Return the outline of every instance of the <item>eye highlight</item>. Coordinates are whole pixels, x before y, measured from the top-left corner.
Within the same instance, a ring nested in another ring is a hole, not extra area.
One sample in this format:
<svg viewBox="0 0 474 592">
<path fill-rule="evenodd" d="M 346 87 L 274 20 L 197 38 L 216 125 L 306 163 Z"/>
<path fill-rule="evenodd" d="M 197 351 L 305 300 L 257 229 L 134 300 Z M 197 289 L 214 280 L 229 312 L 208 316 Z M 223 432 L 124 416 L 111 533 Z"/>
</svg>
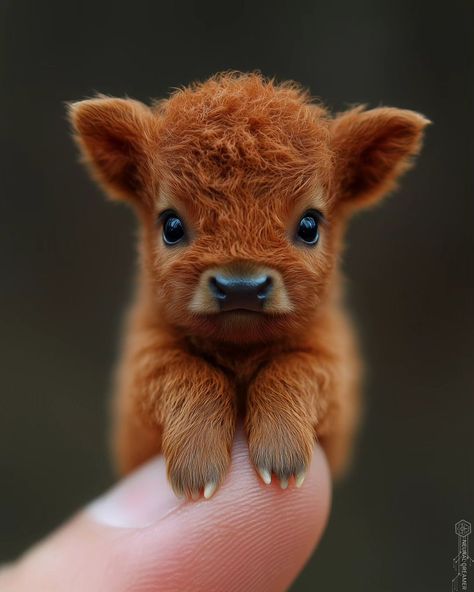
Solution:
<svg viewBox="0 0 474 592">
<path fill-rule="evenodd" d="M 162 213 L 159 217 L 163 224 L 163 242 L 169 246 L 174 245 L 182 241 L 185 237 L 185 229 L 184 224 L 180 217 L 174 212 L 169 210 Z"/>
<path fill-rule="evenodd" d="M 318 211 L 307 211 L 301 218 L 298 224 L 296 234 L 297 240 L 311 246 L 315 245 L 319 240 L 319 226 L 322 216 Z"/>
</svg>

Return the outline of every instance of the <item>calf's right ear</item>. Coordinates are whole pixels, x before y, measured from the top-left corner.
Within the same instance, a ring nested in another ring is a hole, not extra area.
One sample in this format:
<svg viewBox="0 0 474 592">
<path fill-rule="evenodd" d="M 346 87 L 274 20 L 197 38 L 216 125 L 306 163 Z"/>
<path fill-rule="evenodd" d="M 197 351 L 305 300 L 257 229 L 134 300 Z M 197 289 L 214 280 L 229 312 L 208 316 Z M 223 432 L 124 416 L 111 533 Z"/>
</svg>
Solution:
<svg viewBox="0 0 474 592">
<path fill-rule="evenodd" d="M 112 198 L 138 201 L 147 176 L 150 171 L 150 163 L 154 148 L 156 135 L 156 117 L 147 106 L 135 100 L 113 98 L 101 96 L 97 98 L 76 102 L 69 105 L 69 117 L 73 127 L 75 139 L 81 151 L 84 160 L 93 175 Z"/>
</svg>

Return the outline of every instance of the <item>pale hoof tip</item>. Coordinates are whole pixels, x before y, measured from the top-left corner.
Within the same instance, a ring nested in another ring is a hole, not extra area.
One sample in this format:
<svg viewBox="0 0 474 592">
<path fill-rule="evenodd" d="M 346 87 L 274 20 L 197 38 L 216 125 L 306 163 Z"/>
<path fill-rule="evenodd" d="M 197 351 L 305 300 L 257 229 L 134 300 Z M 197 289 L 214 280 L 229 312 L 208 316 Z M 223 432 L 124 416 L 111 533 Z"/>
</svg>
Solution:
<svg viewBox="0 0 474 592">
<path fill-rule="evenodd" d="M 215 483 L 211 482 L 211 483 L 206 484 L 204 488 L 204 498 L 207 499 L 211 498 L 215 492 L 217 488 L 217 483 Z"/>
<path fill-rule="evenodd" d="M 286 479 L 281 479 L 280 481 L 280 485 L 281 489 L 286 489 L 288 486 L 288 480 Z"/>
<path fill-rule="evenodd" d="M 297 488 L 300 488 L 302 485 L 305 479 L 306 474 L 303 472 L 298 474 L 297 474 L 295 478 L 295 484 Z"/>
<path fill-rule="evenodd" d="M 258 471 L 263 481 L 266 485 L 270 485 L 272 481 L 272 477 L 270 472 L 266 469 L 259 469 L 259 471 Z"/>
</svg>

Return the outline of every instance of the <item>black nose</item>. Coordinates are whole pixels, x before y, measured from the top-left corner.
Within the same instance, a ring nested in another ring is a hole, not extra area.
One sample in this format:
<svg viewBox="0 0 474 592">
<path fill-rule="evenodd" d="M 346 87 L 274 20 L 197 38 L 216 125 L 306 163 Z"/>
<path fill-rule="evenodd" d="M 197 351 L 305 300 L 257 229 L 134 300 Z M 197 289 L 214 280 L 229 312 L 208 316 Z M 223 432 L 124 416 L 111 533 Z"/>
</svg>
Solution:
<svg viewBox="0 0 474 592">
<path fill-rule="evenodd" d="M 253 311 L 261 311 L 266 300 L 270 293 L 272 285 L 272 281 L 271 277 L 267 275 L 244 277 L 227 277 L 220 274 L 210 278 L 209 283 L 211 291 L 218 303 L 222 311 L 241 309 Z"/>
</svg>

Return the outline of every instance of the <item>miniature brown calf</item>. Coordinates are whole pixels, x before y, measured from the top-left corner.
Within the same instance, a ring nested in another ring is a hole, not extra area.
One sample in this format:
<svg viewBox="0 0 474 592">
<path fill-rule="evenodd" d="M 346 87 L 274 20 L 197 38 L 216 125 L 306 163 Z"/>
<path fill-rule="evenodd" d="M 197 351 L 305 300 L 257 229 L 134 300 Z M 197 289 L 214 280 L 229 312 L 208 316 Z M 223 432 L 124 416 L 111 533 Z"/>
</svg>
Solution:
<svg viewBox="0 0 474 592">
<path fill-rule="evenodd" d="M 359 362 L 351 328 L 341 305 L 341 282 L 338 265 L 347 219 L 356 209 L 376 202 L 390 189 L 418 151 L 427 119 L 414 112 L 390 108 L 367 110 L 359 106 L 333 118 L 295 84 L 277 84 L 256 74 L 223 74 L 177 92 L 150 108 L 134 100 L 100 97 L 71 105 L 70 114 L 79 146 L 90 169 L 111 197 L 132 203 L 140 221 L 140 273 L 135 302 L 128 322 L 116 400 L 114 442 L 119 469 L 126 473 L 162 449 L 167 461 L 169 480 L 177 493 L 194 497 L 202 493 L 209 498 L 226 475 L 238 416 L 243 416 L 251 461 L 267 484 L 274 473 L 284 488 L 293 475 L 300 486 L 312 454 L 315 436 L 323 443 L 333 472 L 338 474 L 346 463 L 359 412 Z"/>
</svg>

